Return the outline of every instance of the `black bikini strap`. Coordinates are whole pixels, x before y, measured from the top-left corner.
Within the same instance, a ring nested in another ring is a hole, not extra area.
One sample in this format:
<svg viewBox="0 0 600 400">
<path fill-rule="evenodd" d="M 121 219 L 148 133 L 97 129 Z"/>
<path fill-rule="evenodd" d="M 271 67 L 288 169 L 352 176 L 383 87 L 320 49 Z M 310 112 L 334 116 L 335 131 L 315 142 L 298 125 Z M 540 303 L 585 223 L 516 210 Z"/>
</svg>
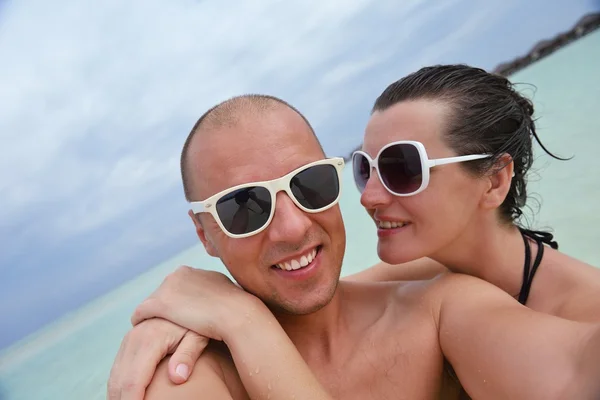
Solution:
<svg viewBox="0 0 600 400">
<path fill-rule="evenodd" d="M 525 305 L 529 295 L 533 279 L 542 259 L 544 251 L 544 243 L 549 245 L 552 249 L 558 249 L 558 243 L 553 240 L 553 235 L 547 232 L 535 231 L 519 228 L 525 245 L 525 259 L 522 284 L 518 299 L 521 304 Z M 531 264 L 531 251 L 529 242 L 527 238 L 528 236 L 535 241 L 538 247 L 538 251 L 532 267 Z"/>
<path fill-rule="evenodd" d="M 541 242 L 546 244 L 550 246 L 550 247 L 554 249 L 558 249 L 558 243 L 553 240 L 553 236 L 550 232 L 537 231 L 521 228 L 519 229 L 523 235 L 528 236 L 537 242 Z"/>
</svg>

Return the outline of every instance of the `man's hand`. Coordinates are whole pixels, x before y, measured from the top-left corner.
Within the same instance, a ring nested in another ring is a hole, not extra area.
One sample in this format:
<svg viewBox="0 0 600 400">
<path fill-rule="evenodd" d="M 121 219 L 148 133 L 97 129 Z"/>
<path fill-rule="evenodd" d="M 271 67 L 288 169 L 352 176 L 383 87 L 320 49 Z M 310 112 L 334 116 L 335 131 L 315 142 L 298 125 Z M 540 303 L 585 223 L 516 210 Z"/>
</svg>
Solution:
<svg viewBox="0 0 600 400">
<path fill-rule="evenodd" d="M 258 314 L 272 314 L 259 299 L 243 290 L 232 282 L 228 277 L 221 273 L 182 266 L 166 278 L 157 290 L 136 309 L 131 319 L 133 325 L 137 325 L 146 319 L 157 318 L 165 319 L 207 338 L 227 342 L 226 336 L 238 331 L 240 327 L 246 325 L 251 316 Z"/>
<path fill-rule="evenodd" d="M 108 383 L 108 400 L 143 400 L 146 390 L 154 375 L 156 367 L 165 356 L 173 353 L 168 365 L 169 377 L 172 382 L 178 384 L 185 382 L 190 374 L 197 360 L 208 343 L 208 339 L 168 321 L 156 318 L 146 320 L 138 324 L 127 334 L 122 342 L 111 371 Z"/>
</svg>

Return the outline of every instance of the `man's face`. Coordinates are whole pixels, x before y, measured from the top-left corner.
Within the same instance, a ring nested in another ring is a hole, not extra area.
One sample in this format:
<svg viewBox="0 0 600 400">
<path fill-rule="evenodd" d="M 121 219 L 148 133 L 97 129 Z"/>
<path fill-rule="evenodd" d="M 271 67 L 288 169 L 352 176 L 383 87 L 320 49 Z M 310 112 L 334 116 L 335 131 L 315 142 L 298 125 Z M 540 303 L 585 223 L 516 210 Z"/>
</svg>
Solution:
<svg viewBox="0 0 600 400">
<path fill-rule="evenodd" d="M 304 314 L 313 312 L 328 304 L 334 294 L 339 278 L 345 247 L 345 232 L 341 213 L 338 205 L 319 213 L 307 213 L 298 208 L 283 190 L 277 194 L 274 215 L 270 225 L 260 233 L 246 238 L 231 238 L 224 233 L 209 213 L 198 214 L 202 224 L 193 216 L 199 236 L 209 254 L 220 258 L 236 281 L 247 291 L 257 296 L 274 310 L 295 314 Z M 304 165 L 324 158 L 321 148 L 308 126 L 300 116 L 291 109 L 282 106 L 275 109 L 241 117 L 238 122 L 200 132 L 194 138 L 189 149 L 189 167 L 195 200 L 203 200 L 214 194 L 239 184 L 276 179 Z M 303 256 L 309 259 L 317 255 L 308 267 L 294 271 L 288 271 L 277 266 L 286 262 L 292 265 L 295 260 L 301 261 Z"/>
</svg>

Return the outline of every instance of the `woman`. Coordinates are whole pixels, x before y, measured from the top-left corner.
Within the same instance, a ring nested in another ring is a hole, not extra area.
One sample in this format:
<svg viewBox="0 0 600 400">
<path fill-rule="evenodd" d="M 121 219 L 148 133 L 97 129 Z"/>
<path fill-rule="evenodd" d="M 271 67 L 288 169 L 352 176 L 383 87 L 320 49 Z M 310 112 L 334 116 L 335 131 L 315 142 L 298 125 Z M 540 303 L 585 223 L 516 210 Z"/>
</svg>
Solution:
<svg viewBox="0 0 600 400">
<path fill-rule="evenodd" d="M 455 272 L 476 276 L 501 288 L 532 309 L 568 319 L 583 321 L 600 321 L 600 270 L 557 251 L 558 247 L 551 234 L 524 229 L 518 221 L 527 200 L 526 178 L 533 161 L 532 138 L 550 155 L 536 134 L 532 103 L 515 91 L 508 79 L 460 64 L 424 68 L 390 85 L 377 99 L 365 135 L 363 149 L 353 155 L 354 178 L 361 194 L 361 203 L 378 226 L 378 255 L 384 263 L 410 265 L 417 262 L 435 269 L 440 264 Z M 400 268 L 381 265 L 356 275 L 354 279 L 390 280 L 407 278 Z M 454 157 L 458 155 L 474 155 L 430 168 L 431 159 Z"/>
<path fill-rule="evenodd" d="M 366 131 L 362 150 L 353 154 L 354 179 L 361 194 L 361 202 L 378 227 L 378 256 L 386 263 L 407 266 L 417 262 L 434 270 L 442 265 L 451 271 L 475 276 L 494 284 L 534 310 L 573 320 L 600 321 L 600 270 L 557 251 L 558 245 L 549 233 L 525 229 L 517 223 L 527 199 L 526 176 L 533 162 L 532 136 L 547 153 L 557 158 L 545 148 L 536 134 L 532 103 L 515 91 L 509 79 L 463 65 L 425 67 L 389 86 L 376 100 Z M 351 279 L 390 280 L 412 278 L 399 267 L 382 264 L 355 275 Z"/>
<path fill-rule="evenodd" d="M 478 69 L 461 66 L 440 66 L 425 68 L 391 85 L 377 100 L 366 131 L 363 150 L 354 155 L 355 179 L 362 193 L 361 202 L 379 227 L 378 253 L 383 262 L 437 268 L 437 261 L 452 270 L 480 277 L 519 297 L 520 301 L 537 310 L 573 319 L 596 320 L 594 310 L 600 309 L 600 301 L 592 299 L 600 286 L 600 271 L 552 250 L 547 250 L 544 258 L 544 241 L 555 247 L 550 236 L 517 228 L 513 221 L 520 216 L 526 198 L 525 175 L 532 162 L 531 135 L 535 135 L 532 104 L 515 93 L 507 79 L 494 76 Z M 526 272 L 526 280 L 521 284 L 524 243 Z M 315 385 L 309 372 L 301 370 L 307 374 L 297 379 Z M 536 253 L 533 268 L 528 267 L 532 247 Z M 539 266 L 540 272 L 530 295 L 532 278 Z M 385 279 L 408 278 L 399 274 Z M 197 355 L 198 350 L 181 349 Z M 430 170 L 434 160 L 438 166 Z M 290 360 L 280 365 L 292 365 Z M 370 176 L 376 170 L 378 177 Z"/>
</svg>

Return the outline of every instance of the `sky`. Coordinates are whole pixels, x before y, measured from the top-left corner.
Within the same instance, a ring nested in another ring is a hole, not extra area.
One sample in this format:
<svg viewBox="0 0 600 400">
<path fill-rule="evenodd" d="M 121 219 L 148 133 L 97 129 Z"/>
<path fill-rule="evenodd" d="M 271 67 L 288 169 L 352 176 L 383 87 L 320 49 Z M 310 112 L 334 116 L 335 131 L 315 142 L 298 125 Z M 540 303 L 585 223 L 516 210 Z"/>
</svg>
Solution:
<svg viewBox="0 0 600 400">
<path fill-rule="evenodd" d="M 250 1 L 142 0 L 120 1 L 44 0 L 14 1 L 0 0 L 0 235 L 0 349 L 8 345 L 192 245 L 197 241 L 189 224 L 178 168 L 181 146 L 198 117 L 211 106 L 234 95 L 253 92 L 279 96 L 300 109 L 312 123 L 328 155 L 346 155 L 359 144 L 373 100 L 388 84 L 423 66 L 438 63 L 466 63 L 489 69 L 525 53 L 538 41 L 570 28 L 584 13 L 600 10 L 600 0 L 489 0 L 485 2 L 460 0 L 430 1 L 354 0 Z"/>
</svg>

